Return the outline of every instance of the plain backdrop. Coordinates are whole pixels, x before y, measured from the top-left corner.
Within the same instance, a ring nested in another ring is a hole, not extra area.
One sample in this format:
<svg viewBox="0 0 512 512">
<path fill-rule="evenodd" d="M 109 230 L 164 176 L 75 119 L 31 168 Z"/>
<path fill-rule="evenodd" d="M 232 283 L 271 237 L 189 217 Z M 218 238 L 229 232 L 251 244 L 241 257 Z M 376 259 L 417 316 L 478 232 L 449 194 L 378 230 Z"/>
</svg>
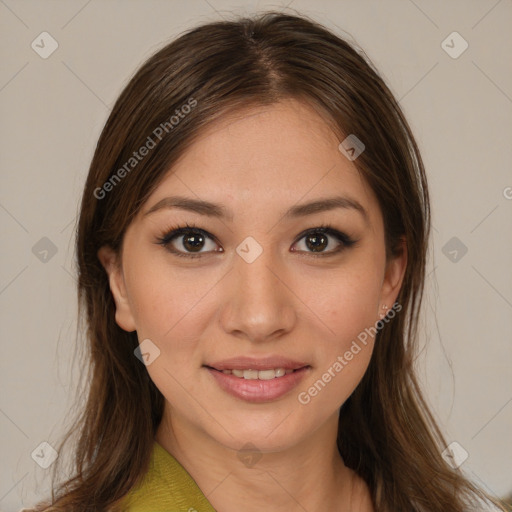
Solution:
<svg viewBox="0 0 512 512">
<path fill-rule="evenodd" d="M 449 1 L 400 0 L 386 1 L 342 1 L 232 2 L 225 0 L 150 1 L 116 0 L 20 1 L 0 0 L 1 65 L 0 74 L 0 161 L 1 165 L 0 220 L 2 231 L 0 279 L 1 331 L 0 464 L 0 512 L 16 511 L 48 495 L 50 469 L 40 468 L 33 456 L 45 441 L 54 447 L 61 438 L 81 362 L 74 359 L 76 310 L 73 258 L 74 229 L 78 203 L 94 147 L 114 101 L 142 61 L 181 32 L 199 23 L 263 9 L 285 7 L 310 16 L 350 41 L 358 43 L 381 72 L 406 113 L 424 156 L 432 197 L 433 225 L 425 305 L 422 317 L 422 351 L 418 361 L 419 373 L 429 400 L 449 443 L 457 442 L 468 455 L 460 469 L 494 495 L 507 495 L 512 489 L 512 269 L 512 68 L 512 4 L 511 0 Z"/>
</svg>

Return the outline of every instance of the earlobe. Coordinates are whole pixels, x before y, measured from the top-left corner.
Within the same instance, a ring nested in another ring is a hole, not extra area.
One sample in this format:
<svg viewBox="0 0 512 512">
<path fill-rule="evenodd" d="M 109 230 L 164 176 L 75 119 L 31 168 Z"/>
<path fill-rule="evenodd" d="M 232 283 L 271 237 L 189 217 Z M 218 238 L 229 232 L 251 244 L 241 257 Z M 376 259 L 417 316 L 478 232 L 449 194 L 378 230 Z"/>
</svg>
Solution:
<svg viewBox="0 0 512 512">
<path fill-rule="evenodd" d="M 127 294 L 124 278 L 119 260 L 118 255 L 111 247 L 103 246 L 98 251 L 97 255 L 108 276 L 110 289 L 115 302 L 116 310 L 115 320 L 118 325 L 127 332 L 131 332 L 136 330 L 135 324 Z"/>
<path fill-rule="evenodd" d="M 381 292 L 380 308 L 384 305 L 390 308 L 395 303 L 400 291 L 404 278 L 407 266 L 407 245 L 404 236 L 401 239 L 401 251 L 387 262 L 385 274 Z"/>
</svg>

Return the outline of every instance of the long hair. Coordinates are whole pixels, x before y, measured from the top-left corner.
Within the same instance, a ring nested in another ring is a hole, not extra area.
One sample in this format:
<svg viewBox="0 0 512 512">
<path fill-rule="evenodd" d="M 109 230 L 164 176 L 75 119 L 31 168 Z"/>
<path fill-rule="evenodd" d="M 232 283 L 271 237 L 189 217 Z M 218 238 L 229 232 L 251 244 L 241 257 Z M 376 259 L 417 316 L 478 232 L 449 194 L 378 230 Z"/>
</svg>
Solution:
<svg viewBox="0 0 512 512">
<path fill-rule="evenodd" d="M 377 196 L 384 220 L 386 252 L 390 258 L 400 250 L 400 239 L 405 236 L 408 258 L 405 277 L 397 300 L 403 309 L 378 332 L 372 357 L 364 377 L 339 412 L 338 449 L 344 461 L 368 483 L 376 512 L 461 512 L 487 496 L 441 457 L 447 444 L 424 399 L 414 372 L 419 314 L 422 301 L 430 225 L 429 195 L 423 163 L 411 130 L 395 98 L 363 52 L 307 17 L 271 11 L 229 21 L 209 22 L 189 30 L 150 57 L 133 76 L 117 100 L 98 141 L 83 192 L 76 242 L 79 306 L 85 320 L 89 381 L 85 406 L 60 445 L 59 451 L 73 436 L 73 475 L 52 489 L 52 500 L 41 505 L 49 511 L 91 511 L 116 510 L 122 499 L 141 479 L 147 470 L 157 428 L 162 418 L 164 399 L 133 352 L 138 345 L 136 332 L 127 333 L 115 323 L 115 306 L 106 273 L 96 254 L 105 244 L 119 251 L 126 228 L 163 177 L 206 127 L 224 115 L 251 106 L 270 105 L 288 97 L 306 102 L 320 113 L 341 141 L 352 133 L 365 144 L 365 151 L 353 162 Z M 144 158 L 134 158 L 134 153 L 144 146 L 148 149 Z"/>
</svg>

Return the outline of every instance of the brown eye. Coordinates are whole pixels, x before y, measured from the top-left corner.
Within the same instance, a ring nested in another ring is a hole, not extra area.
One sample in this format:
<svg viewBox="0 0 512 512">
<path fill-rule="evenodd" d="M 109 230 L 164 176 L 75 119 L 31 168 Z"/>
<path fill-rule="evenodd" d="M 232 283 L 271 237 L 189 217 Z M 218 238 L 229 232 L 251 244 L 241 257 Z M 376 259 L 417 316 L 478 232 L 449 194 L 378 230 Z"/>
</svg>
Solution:
<svg viewBox="0 0 512 512">
<path fill-rule="evenodd" d="M 204 245 L 205 241 L 205 237 L 201 234 L 191 233 L 193 234 L 183 235 L 182 238 L 182 244 L 187 251 L 196 252 L 200 251 Z"/>
<path fill-rule="evenodd" d="M 302 234 L 298 240 L 299 241 L 304 240 L 305 249 L 299 249 L 299 251 L 314 256 L 327 256 L 335 254 L 357 243 L 347 235 L 329 226 L 322 226 L 320 227 L 311 229 Z"/>
<path fill-rule="evenodd" d="M 310 249 L 315 252 L 321 252 L 327 247 L 328 243 L 328 237 L 323 233 L 321 234 L 310 234 L 305 237 L 306 241 L 306 246 Z"/>
<path fill-rule="evenodd" d="M 163 236 L 157 239 L 157 243 L 163 246 L 170 252 L 180 257 L 199 258 L 207 255 L 213 252 L 223 252 L 223 249 L 215 242 L 215 238 L 207 232 L 202 229 L 187 225 L 186 227 L 177 227 L 170 230 Z M 297 250 L 292 247 L 292 251 L 297 252 L 304 253 L 311 256 L 332 256 L 356 244 L 357 240 L 353 240 L 347 235 L 330 226 L 326 225 L 304 231 L 295 242 L 294 246 L 304 238 L 306 248 Z"/>
<path fill-rule="evenodd" d="M 200 257 L 209 252 L 223 252 L 215 249 L 216 245 L 213 241 L 213 237 L 203 230 L 196 228 L 187 226 L 174 229 L 168 232 L 162 237 L 158 239 L 158 243 L 170 251 L 178 256 L 191 257 Z M 210 240 L 210 247 L 208 243 Z"/>
</svg>

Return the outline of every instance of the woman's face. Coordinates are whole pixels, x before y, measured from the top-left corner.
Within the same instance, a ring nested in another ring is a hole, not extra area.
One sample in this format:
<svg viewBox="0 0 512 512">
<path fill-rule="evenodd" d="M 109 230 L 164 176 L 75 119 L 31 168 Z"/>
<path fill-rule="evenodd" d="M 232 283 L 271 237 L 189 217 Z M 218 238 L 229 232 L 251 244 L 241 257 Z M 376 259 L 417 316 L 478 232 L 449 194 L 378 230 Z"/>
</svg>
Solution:
<svg viewBox="0 0 512 512">
<path fill-rule="evenodd" d="M 303 103 L 287 100 L 275 105 L 252 109 L 241 116 L 225 118 L 204 132 L 160 183 L 125 233 L 120 262 L 107 247 L 98 254 L 108 273 L 117 308 L 116 321 L 126 331 L 136 330 L 150 376 L 166 399 L 166 416 L 236 451 L 249 441 L 262 452 L 286 449 L 305 441 L 322 427 L 336 425 L 339 409 L 360 381 L 368 365 L 375 341 L 367 331 L 379 321 L 383 303 L 391 308 L 400 290 L 407 255 L 386 263 L 383 222 L 377 199 L 354 165 L 338 149 L 340 142 L 318 114 Z M 171 230 L 189 225 L 202 231 L 184 231 L 172 237 Z M 333 231 L 318 232 L 320 226 L 328 226 Z"/>
</svg>

